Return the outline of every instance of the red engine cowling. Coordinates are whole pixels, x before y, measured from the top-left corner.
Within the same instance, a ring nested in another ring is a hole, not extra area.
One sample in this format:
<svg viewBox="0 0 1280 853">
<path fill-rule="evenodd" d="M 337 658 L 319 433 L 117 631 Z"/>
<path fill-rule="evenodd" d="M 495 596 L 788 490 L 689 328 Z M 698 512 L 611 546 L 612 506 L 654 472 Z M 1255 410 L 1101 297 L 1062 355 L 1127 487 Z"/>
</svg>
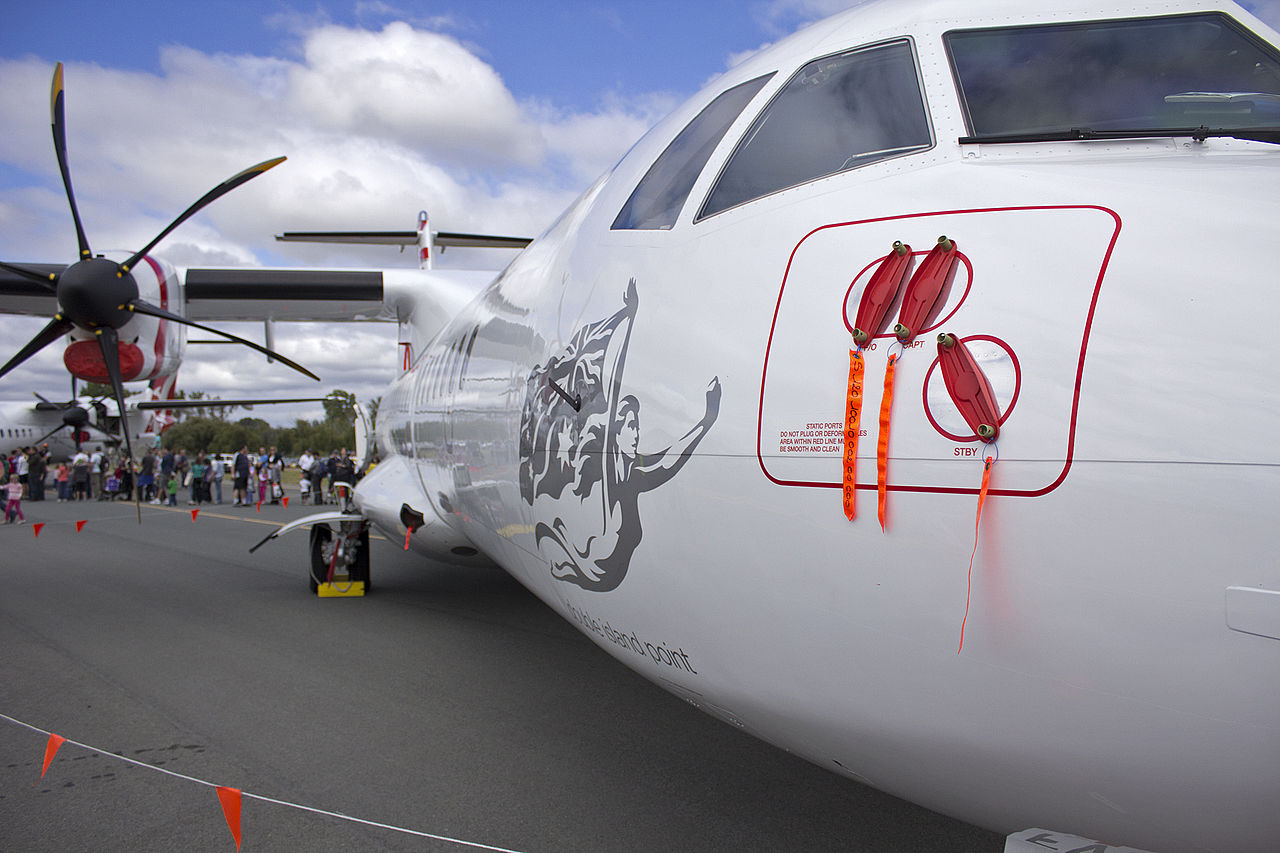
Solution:
<svg viewBox="0 0 1280 853">
<path fill-rule="evenodd" d="M 109 385 L 110 379 L 99 343 L 96 339 L 72 340 L 63 353 L 64 364 L 70 373 L 80 379 Z M 142 373 L 146 365 L 146 359 L 140 346 L 135 342 L 119 341 L 118 346 L 119 359 L 122 381 L 130 381 L 142 378 Z"/>
</svg>

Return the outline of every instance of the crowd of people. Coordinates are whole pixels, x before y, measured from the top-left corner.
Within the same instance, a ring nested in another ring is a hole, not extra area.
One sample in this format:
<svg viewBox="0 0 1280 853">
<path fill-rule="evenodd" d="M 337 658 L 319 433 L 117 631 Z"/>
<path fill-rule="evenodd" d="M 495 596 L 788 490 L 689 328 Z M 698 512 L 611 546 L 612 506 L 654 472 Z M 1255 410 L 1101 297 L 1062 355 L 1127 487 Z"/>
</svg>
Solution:
<svg viewBox="0 0 1280 853">
<path fill-rule="evenodd" d="M 51 474 L 58 502 L 88 500 L 134 500 L 177 506 L 180 494 L 187 497 L 187 505 L 223 504 L 223 479 L 231 477 L 234 507 L 282 502 L 286 464 L 276 447 L 260 447 L 256 454 L 243 447 L 231 458 L 202 450 L 189 455 L 185 449 L 147 450 L 137 463 L 131 464 L 126 454 L 97 447 L 79 450 L 70 461 L 50 466 L 48 444 L 15 449 L 3 460 L 4 470 L 0 482 L 6 497 L 5 523 L 25 523 L 21 500 L 43 501 Z M 358 477 L 355 463 L 346 447 L 322 457 L 309 448 L 296 462 L 300 476 L 299 487 L 302 502 L 321 504 L 334 500 L 334 485 L 341 483 L 354 484 Z"/>
</svg>

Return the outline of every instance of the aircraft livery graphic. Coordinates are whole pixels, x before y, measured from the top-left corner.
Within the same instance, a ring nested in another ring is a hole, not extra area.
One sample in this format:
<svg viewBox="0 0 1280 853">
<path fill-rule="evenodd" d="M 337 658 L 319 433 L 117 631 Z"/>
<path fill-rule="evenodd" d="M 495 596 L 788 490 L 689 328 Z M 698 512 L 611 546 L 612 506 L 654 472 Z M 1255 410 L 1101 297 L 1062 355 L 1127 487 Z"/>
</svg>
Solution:
<svg viewBox="0 0 1280 853">
<path fill-rule="evenodd" d="M 539 522 L 534 531 L 540 551 L 549 559 L 554 577 L 592 591 L 616 590 L 626 575 L 632 555 L 642 538 L 638 496 L 669 481 L 683 466 L 718 416 L 721 389 L 717 376 L 708 384 L 704 417 L 670 447 L 655 453 L 640 453 L 640 402 L 634 395 L 620 395 L 624 364 L 638 301 L 634 278 L 629 282 L 622 308 L 609 318 L 580 327 L 567 346 L 529 374 L 521 420 L 520 490 L 525 501 L 536 509 L 538 518 L 554 518 L 553 523 Z"/>
</svg>

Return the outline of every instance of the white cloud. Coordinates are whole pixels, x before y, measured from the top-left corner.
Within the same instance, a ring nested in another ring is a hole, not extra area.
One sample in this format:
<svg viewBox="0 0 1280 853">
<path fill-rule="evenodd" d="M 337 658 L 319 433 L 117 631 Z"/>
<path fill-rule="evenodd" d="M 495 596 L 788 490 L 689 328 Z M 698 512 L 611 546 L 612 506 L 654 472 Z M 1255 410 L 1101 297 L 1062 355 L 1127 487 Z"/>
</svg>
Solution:
<svg viewBox="0 0 1280 853">
<path fill-rule="evenodd" d="M 206 190 L 249 165 L 284 153 L 288 161 L 215 202 L 161 243 L 155 252 L 179 266 L 286 264 L 375 267 L 412 266 L 415 257 L 391 249 L 276 244 L 271 236 L 284 230 L 413 229 L 419 208 L 428 208 L 436 229 L 536 235 L 589 183 L 612 164 L 670 104 L 660 99 L 628 102 L 617 97 L 597 112 L 578 114 L 515 99 L 494 69 L 449 36 L 397 22 L 372 31 L 313 21 L 300 31 L 297 55 L 284 58 L 204 53 L 187 47 L 164 48 L 159 75 L 69 62 L 65 74 L 69 159 L 81 215 L 94 250 L 139 247 Z M 30 58 L 0 60 L 0 112 L 9 117 L 0 140 L 0 166 L 13 173 L 0 197 L 0 259 L 67 262 L 75 256 L 74 231 L 58 177 L 47 124 L 50 64 Z M 226 397 L 260 392 L 294 397 L 341 386 L 365 400 L 381 394 L 399 357 L 394 326 L 366 324 L 329 326 L 278 324 L 276 347 L 325 378 L 318 386 L 244 348 L 191 346 L 178 380 L 181 387 Z M 64 396 L 70 385 L 55 344 L 2 380 L 0 396 L 22 399 L 33 390 Z M 505 265 L 509 252 L 452 249 L 447 265 Z M 41 328 L 46 319 L 4 317 L 5 338 L 15 348 Z M 261 341 L 261 326 L 226 324 L 227 331 Z M 254 412 L 278 423 L 300 416 L 296 409 Z M 386 4 L 372 4 L 369 14 L 386 14 Z"/>
<path fill-rule="evenodd" d="M 287 109 L 312 126 L 338 133 L 375 136 L 456 161 L 535 164 L 542 158 L 544 145 L 538 127 L 528 120 L 496 72 L 447 35 L 417 30 L 402 22 L 391 22 L 378 33 L 329 25 L 311 33 L 304 44 L 305 62 L 290 67 Z"/>
<path fill-rule="evenodd" d="M 570 181 L 583 188 L 613 165 L 626 149 L 617 147 L 619 140 L 626 139 L 633 142 L 677 105 L 671 96 L 655 95 L 640 101 L 624 102 L 616 95 L 610 95 L 600 110 L 590 113 L 561 113 L 546 105 L 531 108 L 541 124 L 549 162 L 562 164 Z"/>
<path fill-rule="evenodd" d="M 418 208 L 428 207 L 439 229 L 539 232 L 580 189 L 608 167 L 672 104 L 659 100 L 628 103 L 619 98 L 590 114 L 564 113 L 541 103 L 517 103 L 494 70 L 449 37 L 393 22 L 377 32 L 322 24 L 305 33 L 299 59 L 204 54 L 186 47 L 165 48 L 160 75 L 70 64 L 65 75 L 70 161 L 78 199 L 94 247 L 138 246 L 213 184 L 260 160 L 285 153 L 290 161 L 215 203 L 198 219 L 245 247 L 268 245 L 272 232 L 306 228 L 411 227 Z M 0 140 L 0 159 L 58 187 L 45 116 L 50 66 L 35 60 L 0 60 L 0 108 L 11 120 Z M 50 258 L 51 243 L 17 246 L 0 233 L 3 257 Z M 0 205 L 14 202 L 14 190 L 0 196 Z M 188 225 L 174 237 L 197 243 L 187 232 Z M 220 246 L 238 257 L 255 254 Z M 50 235 L 68 230 L 50 222 Z"/>
</svg>

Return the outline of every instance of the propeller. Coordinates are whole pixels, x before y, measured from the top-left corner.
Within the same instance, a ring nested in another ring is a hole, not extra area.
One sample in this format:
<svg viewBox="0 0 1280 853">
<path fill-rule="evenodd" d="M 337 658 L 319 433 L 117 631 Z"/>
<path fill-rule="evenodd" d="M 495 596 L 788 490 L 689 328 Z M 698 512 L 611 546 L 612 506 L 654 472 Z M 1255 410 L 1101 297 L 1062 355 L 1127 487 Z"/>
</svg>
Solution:
<svg viewBox="0 0 1280 853">
<path fill-rule="evenodd" d="M 71 428 L 77 452 L 79 452 L 81 443 L 81 435 L 86 427 L 92 426 L 88 409 L 74 400 L 64 404 L 53 403 L 37 394 L 41 401 L 36 407 L 39 410 L 58 410 L 61 415 L 62 423 L 33 443 L 38 446 L 63 429 Z M 101 404 L 99 400 L 94 400 L 89 404 L 97 409 Z"/>
<path fill-rule="evenodd" d="M 0 378 L 76 327 L 96 335 L 119 411 L 126 411 L 118 346 L 118 330 L 136 314 L 143 314 L 190 326 L 248 346 L 319 382 L 319 377 L 297 363 L 254 342 L 194 322 L 143 300 L 131 269 L 170 232 L 212 202 L 284 161 L 284 156 L 268 160 L 245 169 L 211 189 L 125 262 L 119 263 L 93 254 L 81 221 L 71 179 L 67 153 L 63 76 L 63 64 L 56 64 L 51 87 L 51 119 L 54 148 L 76 231 L 80 259 L 58 273 L 43 273 L 1 261 L 0 267 L 41 286 L 55 294 L 60 308 L 48 324 L 0 369 Z M 128 428 L 122 430 L 129 459 L 133 458 Z"/>
</svg>

